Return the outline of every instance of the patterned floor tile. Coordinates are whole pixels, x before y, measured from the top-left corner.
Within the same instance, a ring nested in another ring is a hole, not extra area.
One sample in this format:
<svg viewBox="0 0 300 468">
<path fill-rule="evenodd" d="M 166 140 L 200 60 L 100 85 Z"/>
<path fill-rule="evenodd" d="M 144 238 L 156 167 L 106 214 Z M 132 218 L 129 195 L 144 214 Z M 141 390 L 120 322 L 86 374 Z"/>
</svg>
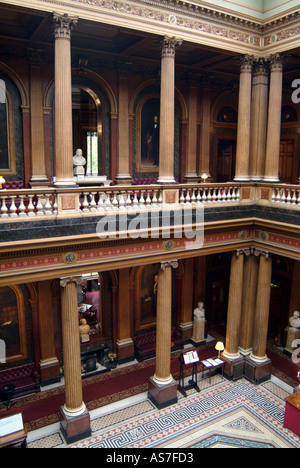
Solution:
<svg viewBox="0 0 300 468">
<path fill-rule="evenodd" d="M 185 398 L 178 392 L 178 403 L 158 411 L 145 396 L 145 400 L 102 415 L 92 420 L 92 436 L 66 447 L 68 448 L 109 448 L 113 449 L 144 448 L 251 448 L 300 448 L 300 438 L 287 429 L 283 427 L 284 418 L 285 402 L 288 392 L 272 382 L 256 386 L 244 379 L 234 382 L 229 382 L 217 374 L 211 381 L 207 380 L 200 382 L 200 393 L 190 389 L 189 395 Z M 29 444 L 29 448 L 36 448 L 41 446 L 62 447 L 59 437 L 48 441 L 46 437 Z"/>
</svg>

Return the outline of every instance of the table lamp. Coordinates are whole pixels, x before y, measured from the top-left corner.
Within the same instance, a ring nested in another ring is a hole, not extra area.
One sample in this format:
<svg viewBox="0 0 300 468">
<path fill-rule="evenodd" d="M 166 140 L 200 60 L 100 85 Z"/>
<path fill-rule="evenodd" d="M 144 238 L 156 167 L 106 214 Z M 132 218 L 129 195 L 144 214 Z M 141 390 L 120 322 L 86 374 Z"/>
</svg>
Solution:
<svg viewBox="0 0 300 468">
<path fill-rule="evenodd" d="M 218 357 L 220 360 L 220 355 L 221 351 L 224 351 L 225 347 L 224 349 L 224 345 L 223 342 L 217 342 L 217 345 L 216 343 L 215 349 L 219 352 Z"/>
</svg>

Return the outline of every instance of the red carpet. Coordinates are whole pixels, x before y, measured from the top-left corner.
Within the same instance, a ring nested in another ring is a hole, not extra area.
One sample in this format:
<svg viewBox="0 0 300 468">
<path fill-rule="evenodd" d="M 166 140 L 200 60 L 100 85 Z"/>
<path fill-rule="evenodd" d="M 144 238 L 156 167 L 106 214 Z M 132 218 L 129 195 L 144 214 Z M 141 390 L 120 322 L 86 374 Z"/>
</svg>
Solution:
<svg viewBox="0 0 300 468">
<path fill-rule="evenodd" d="M 89 411 L 138 394 L 147 391 L 148 387 L 148 379 L 155 374 L 155 359 L 151 359 L 128 367 L 97 375 L 87 378 L 82 381 L 83 387 L 83 399 Z M 65 401 L 64 387 L 59 387 L 52 390 L 50 390 L 18 399 L 10 411 L 7 411 L 3 403 L 0 406 L 0 418 L 17 413 L 22 412 L 24 422 L 28 431 L 30 431 L 61 421 L 60 407 L 64 405 Z M 268 354 L 272 362 L 272 373 L 282 380 L 293 386 L 297 386 L 296 374 L 300 370 L 300 366 L 292 363 L 292 359 L 284 355 L 274 347 L 268 350 Z M 200 348 L 199 353 L 200 360 L 206 359 L 215 355 L 214 345 L 214 341 Z M 178 381 L 180 365 L 178 358 L 181 352 L 172 353 L 171 369 L 172 375 Z M 190 365 L 186 371 L 191 372 L 192 369 Z"/>
<path fill-rule="evenodd" d="M 147 391 L 149 378 L 154 375 L 155 369 L 155 360 L 151 359 L 122 369 L 117 369 L 113 371 L 100 374 L 87 378 L 82 381 L 83 387 L 83 399 L 89 411 L 115 402 L 138 394 Z M 4 405 L 0 405 L 0 418 L 17 413 L 22 412 L 24 422 L 28 431 L 30 431 L 61 421 L 60 407 L 64 405 L 65 401 L 64 387 L 59 387 L 52 390 L 42 392 L 18 399 L 9 412 Z M 172 353 L 171 372 L 175 379 L 179 378 L 179 359 L 180 352 Z M 212 348 L 214 349 L 214 342 L 201 349 L 201 360 L 211 357 L 213 355 Z"/>
</svg>

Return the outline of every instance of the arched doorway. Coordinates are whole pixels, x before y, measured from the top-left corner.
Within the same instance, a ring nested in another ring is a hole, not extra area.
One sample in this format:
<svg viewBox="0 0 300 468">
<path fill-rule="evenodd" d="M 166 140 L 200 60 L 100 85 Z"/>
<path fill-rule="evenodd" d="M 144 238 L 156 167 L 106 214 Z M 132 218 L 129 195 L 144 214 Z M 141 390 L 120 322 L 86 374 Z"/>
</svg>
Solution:
<svg viewBox="0 0 300 468">
<path fill-rule="evenodd" d="M 73 128 L 73 140 L 74 148 L 80 148 L 86 161 L 86 175 L 93 176 L 102 175 L 103 171 L 103 140 L 103 134 L 102 130 L 103 126 L 102 119 L 102 104 L 99 98 L 91 89 L 80 86 L 74 86 L 72 89 L 72 106 Z"/>
</svg>

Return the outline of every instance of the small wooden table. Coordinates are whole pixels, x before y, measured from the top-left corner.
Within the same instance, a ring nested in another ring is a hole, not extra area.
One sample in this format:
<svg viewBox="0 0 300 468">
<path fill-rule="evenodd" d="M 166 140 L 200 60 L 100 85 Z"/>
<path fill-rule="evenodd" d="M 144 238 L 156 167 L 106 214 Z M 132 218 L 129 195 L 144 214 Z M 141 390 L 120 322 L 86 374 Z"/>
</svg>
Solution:
<svg viewBox="0 0 300 468">
<path fill-rule="evenodd" d="M 200 362 L 203 366 L 202 377 L 203 380 L 204 378 L 204 374 L 206 369 L 207 371 L 208 369 L 210 382 L 211 384 L 211 379 L 212 373 L 213 371 L 217 371 L 217 369 L 221 369 L 222 371 L 222 376 L 223 374 L 223 370 L 225 363 L 225 362 L 218 358 L 211 358 Z"/>
<path fill-rule="evenodd" d="M 288 428 L 290 430 L 300 437 L 300 392 L 297 392 L 292 395 L 286 398 L 285 416 L 284 421 L 284 427 Z"/>
<path fill-rule="evenodd" d="M 15 415 L 0 419 L 0 448 L 8 447 L 19 444 L 23 448 L 27 448 L 27 432 L 24 426 L 23 422 L 23 418 L 21 413 Z"/>
</svg>

